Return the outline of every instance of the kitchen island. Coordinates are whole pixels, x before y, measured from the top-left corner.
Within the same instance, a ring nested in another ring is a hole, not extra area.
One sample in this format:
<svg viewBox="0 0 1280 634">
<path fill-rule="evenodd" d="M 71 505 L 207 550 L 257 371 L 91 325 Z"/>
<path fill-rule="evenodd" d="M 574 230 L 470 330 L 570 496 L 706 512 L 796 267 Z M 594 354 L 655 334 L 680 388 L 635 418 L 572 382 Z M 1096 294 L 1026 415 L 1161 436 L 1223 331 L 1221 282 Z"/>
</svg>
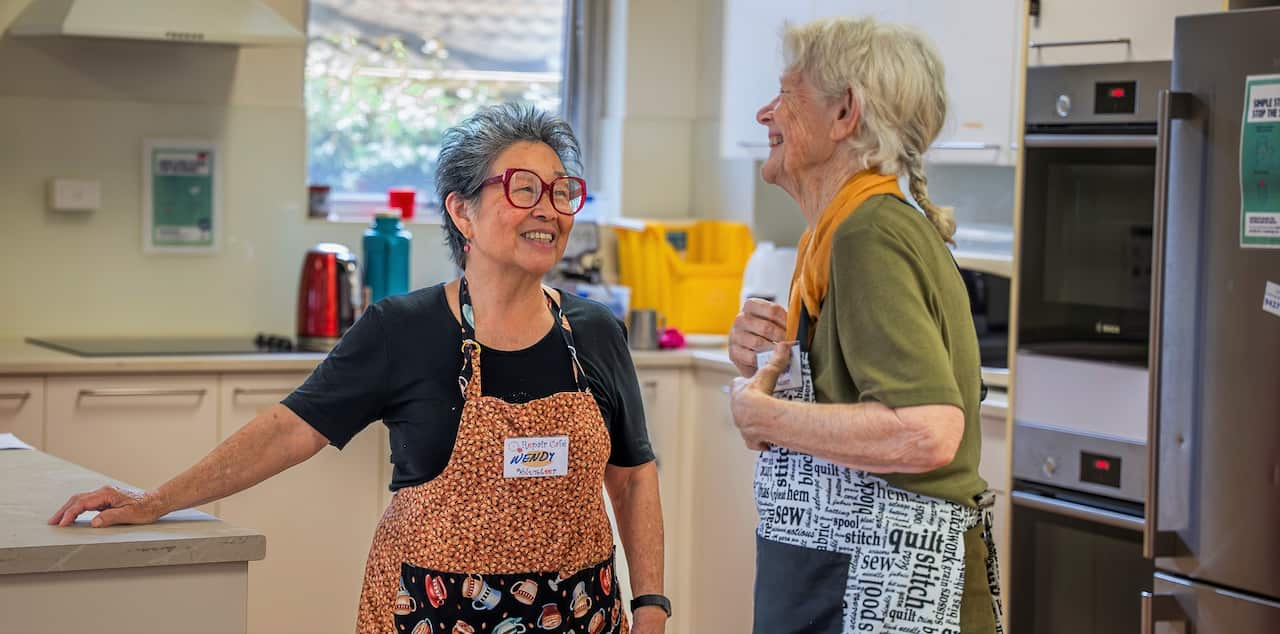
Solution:
<svg viewBox="0 0 1280 634">
<path fill-rule="evenodd" d="M 69 496 L 113 481 L 107 477 L 33 449 L 0 449 L 0 580 L 0 634 L 34 634 L 58 632 L 127 632 L 131 633 L 246 632 L 248 561 L 264 559 L 266 538 L 256 531 L 238 528 L 195 510 L 167 515 L 154 525 L 89 529 L 92 512 L 83 514 L 72 527 L 48 526 L 47 519 Z"/>
</svg>

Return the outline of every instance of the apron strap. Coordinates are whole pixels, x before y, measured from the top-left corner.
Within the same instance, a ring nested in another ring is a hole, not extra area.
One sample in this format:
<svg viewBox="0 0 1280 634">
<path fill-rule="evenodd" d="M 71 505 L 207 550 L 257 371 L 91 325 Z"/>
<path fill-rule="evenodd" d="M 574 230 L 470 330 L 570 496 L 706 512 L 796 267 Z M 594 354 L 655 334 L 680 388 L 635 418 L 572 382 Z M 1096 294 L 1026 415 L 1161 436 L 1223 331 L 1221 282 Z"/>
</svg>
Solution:
<svg viewBox="0 0 1280 634">
<path fill-rule="evenodd" d="M 480 351 L 481 347 L 475 336 L 474 309 L 471 301 L 468 280 L 463 276 L 460 280 L 459 292 L 460 324 L 462 339 L 463 363 L 458 376 L 459 387 L 465 399 L 481 396 Z M 560 327 L 563 339 L 571 357 L 574 381 L 578 391 L 590 393 L 590 389 L 576 351 L 571 327 L 559 304 L 555 300 L 544 286 L 543 290 L 547 305 L 555 323 Z"/>
</svg>

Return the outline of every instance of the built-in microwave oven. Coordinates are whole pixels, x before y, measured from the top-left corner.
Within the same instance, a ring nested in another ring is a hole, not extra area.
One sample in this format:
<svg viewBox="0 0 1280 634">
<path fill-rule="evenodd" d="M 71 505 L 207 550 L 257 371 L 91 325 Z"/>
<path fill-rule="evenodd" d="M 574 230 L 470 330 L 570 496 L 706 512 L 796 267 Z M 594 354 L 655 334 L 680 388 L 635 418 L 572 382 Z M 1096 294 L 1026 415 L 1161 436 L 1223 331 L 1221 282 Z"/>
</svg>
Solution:
<svg viewBox="0 0 1280 634">
<path fill-rule="evenodd" d="M 1169 62 L 1133 63 L 1079 66 L 1037 67 L 1028 70 L 1021 253 L 1019 260 L 1018 342 L 1021 349 L 1045 355 L 1146 366 L 1152 261 L 1156 147 L 1156 95 L 1169 86 Z"/>
<path fill-rule="evenodd" d="M 966 266 L 966 262 L 960 262 L 960 272 L 968 293 L 971 312 L 979 346 L 981 365 L 985 370 L 1005 370 L 1008 366 L 1009 320 L 1010 310 L 1010 280 L 1008 275 L 974 266 Z"/>
</svg>

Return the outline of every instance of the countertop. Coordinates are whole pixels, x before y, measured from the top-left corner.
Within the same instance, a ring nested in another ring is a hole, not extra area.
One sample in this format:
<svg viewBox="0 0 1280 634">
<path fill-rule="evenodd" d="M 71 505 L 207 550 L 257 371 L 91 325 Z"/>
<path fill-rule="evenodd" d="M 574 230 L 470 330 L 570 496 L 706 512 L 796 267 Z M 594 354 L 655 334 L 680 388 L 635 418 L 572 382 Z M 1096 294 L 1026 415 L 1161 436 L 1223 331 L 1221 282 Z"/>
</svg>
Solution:
<svg viewBox="0 0 1280 634">
<path fill-rule="evenodd" d="M 309 372 L 325 358 L 324 353 L 277 353 L 265 354 L 83 357 L 30 344 L 19 338 L 0 338 L 0 376 L 11 375 L 121 374 L 140 373 L 289 372 Z M 724 348 L 687 348 L 673 351 L 632 351 L 635 367 L 642 369 L 700 367 L 733 370 Z"/>
<path fill-rule="evenodd" d="M 119 483 L 99 474 L 36 450 L 8 449 L 0 453 L 0 539 L 0 575 L 262 560 L 265 554 L 265 537 L 258 532 L 233 526 L 199 511 L 190 510 L 173 513 L 148 526 L 124 526 L 95 529 L 87 527 L 93 513 L 83 514 L 72 527 L 47 526 L 47 519 L 73 494 L 94 489 L 106 483 Z"/>
</svg>

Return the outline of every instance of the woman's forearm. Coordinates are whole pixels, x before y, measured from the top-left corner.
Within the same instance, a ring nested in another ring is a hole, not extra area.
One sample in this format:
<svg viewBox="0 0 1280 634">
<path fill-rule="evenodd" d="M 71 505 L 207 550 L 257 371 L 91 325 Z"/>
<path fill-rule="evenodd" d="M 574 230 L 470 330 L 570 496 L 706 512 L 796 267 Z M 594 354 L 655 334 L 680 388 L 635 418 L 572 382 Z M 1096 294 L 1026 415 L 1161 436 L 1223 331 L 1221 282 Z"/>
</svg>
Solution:
<svg viewBox="0 0 1280 634">
<path fill-rule="evenodd" d="M 640 466 L 628 468 L 607 466 L 605 481 L 616 519 L 630 574 L 632 595 L 663 594 L 664 536 L 656 463 L 650 462 Z"/>
<path fill-rule="evenodd" d="M 250 487 L 311 457 L 327 444 L 325 438 L 285 406 L 277 404 L 265 410 L 216 447 L 196 464 L 148 494 L 157 499 L 165 513 L 196 506 L 218 500 Z"/>
<path fill-rule="evenodd" d="M 875 473 L 922 473 L 946 465 L 953 459 L 964 429 L 964 415 L 960 408 L 949 405 L 930 405 L 892 409 L 875 402 L 834 404 L 797 402 L 763 396 L 735 413 L 735 419 L 744 435 L 771 444 L 817 456 L 845 466 Z"/>
</svg>

